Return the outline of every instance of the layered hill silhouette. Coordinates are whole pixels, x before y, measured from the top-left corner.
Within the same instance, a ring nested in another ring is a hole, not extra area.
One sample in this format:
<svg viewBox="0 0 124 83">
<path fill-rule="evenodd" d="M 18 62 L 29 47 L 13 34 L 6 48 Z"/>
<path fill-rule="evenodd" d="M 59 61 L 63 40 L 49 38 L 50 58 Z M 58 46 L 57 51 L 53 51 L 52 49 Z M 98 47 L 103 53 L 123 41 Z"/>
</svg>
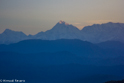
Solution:
<svg viewBox="0 0 124 83">
<path fill-rule="evenodd" d="M 73 63 L 71 62 L 74 62 L 74 58 L 78 61 L 73 55 L 73 59 L 71 58 L 67 58 L 68 56 L 72 56 L 70 53 L 65 53 L 63 57 L 63 54 L 64 52 L 60 54 L 61 53 L 49 53 L 31 54 L 23 54 L 11 52 L 0 52 L 3 56 L 0 56 L 0 63 L 4 63 L 5 64 L 1 64 L 0 78 L 3 79 L 12 79 L 16 78 L 17 79 L 23 79 L 27 82 L 25 83 L 83 83 L 98 83 L 103 82 L 101 83 L 111 80 L 118 80 L 123 79 L 123 71 L 124 67 L 123 65 L 117 66 L 100 66 L 88 65 L 84 65 Z M 60 57 L 63 59 L 58 59 L 56 58 Z M 64 60 L 64 61 L 61 60 L 65 59 Z"/>
<path fill-rule="evenodd" d="M 7 79 L 14 79 L 12 78 L 21 79 L 25 79 L 27 83 L 78 83 L 103 83 L 110 80 L 119 80 L 124 78 L 124 53 L 123 49 L 124 48 L 120 49 L 113 47 L 114 48 L 109 48 L 107 47 L 108 43 L 103 46 L 100 45 L 103 43 L 97 44 L 93 44 L 89 42 L 79 40 L 75 39 L 71 39 L 51 40 L 43 40 L 37 39 L 39 40 L 35 40 L 29 39 L 31 40 L 26 40 L 18 42 L 13 44 L 5 45 L 4 44 L 0 45 L 0 67 L 1 65 L 0 72 L 0 78 L 2 79 L 6 78 Z M 123 46 L 123 43 L 118 44 L 117 43 L 119 42 L 113 42 L 115 46 L 115 43 L 119 46 L 119 45 Z"/>
<path fill-rule="evenodd" d="M 26 54 L 14 52 L 0 52 L 0 67 L 1 65 L 0 72 L 0 78 L 3 79 L 11 79 L 15 78 L 18 79 L 22 79 L 26 80 L 26 83 L 101 83 L 101 82 L 103 83 L 110 80 L 119 80 L 124 78 L 124 65 L 114 65 L 106 66 L 102 65 L 98 66 L 92 64 L 86 64 L 85 59 L 71 53 L 67 52 L 63 52 L 45 53 L 38 53 Z M 87 63 L 91 63 L 93 62 L 89 62 Z M 95 58 L 94 60 L 96 60 Z"/>
<path fill-rule="evenodd" d="M 67 39 L 51 40 L 31 39 L 29 40 L 24 40 L 17 43 L 9 44 L 10 45 L 1 44 L 0 47 L 0 78 L 3 79 L 14 79 L 14 78 L 18 79 L 22 79 L 26 80 L 26 83 L 99 83 L 103 83 L 112 80 L 120 80 L 124 78 L 124 51 L 123 47 L 124 44 L 119 42 L 115 42 L 110 44 L 109 45 L 114 47 L 108 48 L 108 42 L 109 43 L 114 41 L 104 42 L 104 46 L 102 46 L 102 43 L 97 44 L 93 44 L 89 42 L 76 39 Z M 122 47 L 118 49 L 118 48 L 115 47 L 120 47 L 121 45 Z"/>
<path fill-rule="evenodd" d="M 77 63 L 79 64 L 78 61 L 78 59 L 81 64 L 85 64 L 106 65 L 124 65 L 124 48 L 117 49 L 115 48 L 105 48 L 107 45 L 104 44 L 104 47 L 101 46 L 97 44 L 93 44 L 89 42 L 83 41 L 76 39 L 68 39 L 52 40 L 42 40 L 38 39 L 36 40 L 29 39 L 31 40 L 26 40 L 18 42 L 18 43 L 6 45 L 0 45 L 0 52 L 12 52 L 26 54 L 37 54 L 42 53 L 58 53 L 53 55 L 59 55 L 57 56 L 59 57 L 56 56 L 56 59 L 60 59 L 62 58 L 61 55 L 60 57 L 61 53 L 63 55 L 63 60 L 64 62 L 64 59 L 68 59 L 68 60 L 72 58 L 72 62 L 74 59 L 74 63 Z M 64 52 L 65 54 L 70 56 L 64 56 Z M 122 42 L 121 46 L 123 46 L 124 45 Z M 77 61 L 75 62 L 75 58 Z M 118 44 L 117 42 L 116 44 Z M 54 54 L 50 54 L 52 55 Z M 54 56 L 50 56 L 52 57 Z"/>
<path fill-rule="evenodd" d="M 66 39 L 79 39 L 85 41 L 87 41 L 93 43 L 99 43 L 107 41 L 117 41 L 124 42 L 124 36 L 123 38 L 124 32 L 124 24 L 122 23 L 113 23 L 111 22 L 103 24 L 95 24 L 91 26 L 87 26 L 85 27 L 81 30 L 78 29 L 78 28 L 63 21 L 58 22 L 52 29 L 51 29 L 44 32 L 40 32 L 35 35 L 30 35 L 28 36 L 23 33 L 23 32 L 14 31 L 7 29 L 1 34 L 0 35 L 0 44 L 6 44 L 15 43 L 23 40 L 32 39 L 36 39 L 49 40 Z"/>
</svg>

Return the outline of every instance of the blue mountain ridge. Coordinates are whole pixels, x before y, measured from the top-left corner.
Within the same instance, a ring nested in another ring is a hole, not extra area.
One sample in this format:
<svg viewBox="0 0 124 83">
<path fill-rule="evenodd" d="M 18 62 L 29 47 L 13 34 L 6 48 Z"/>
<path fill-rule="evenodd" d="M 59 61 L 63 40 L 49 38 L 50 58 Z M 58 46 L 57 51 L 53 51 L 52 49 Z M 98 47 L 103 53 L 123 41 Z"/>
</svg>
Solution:
<svg viewBox="0 0 124 83">
<path fill-rule="evenodd" d="M 89 42 L 76 39 L 69 39 L 49 40 L 32 39 L 28 40 L 24 40 L 17 43 L 9 44 L 10 45 L 1 44 L 0 47 L 0 78 L 3 79 L 19 79 L 26 80 L 26 83 L 101 83 L 112 80 L 122 80 L 124 77 L 124 53 L 123 48 L 121 49 L 116 48 L 118 49 L 112 48 L 107 48 L 108 43 L 104 42 L 104 47 L 99 44 L 93 44 Z M 114 42 L 114 44 L 110 43 L 113 45 L 123 46 L 123 43 L 118 42 Z M 108 42 L 112 42 L 114 41 L 110 41 Z"/>
<path fill-rule="evenodd" d="M 112 23 L 112 22 L 101 24 L 95 24 L 91 26 L 87 26 L 85 27 L 81 30 L 78 29 L 78 28 L 63 21 L 58 22 L 52 29 L 51 29 L 44 32 L 40 32 L 35 35 L 28 35 L 28 36 L 23 33 L 23 32 L 14 31 L 7 29 L 1 34 L 0 35 L 0 44 L 6 44 L 15 43 L 23 40 L 32 39 L 37 39 L 48 40 L 65 39 L 79 39 L 85 41 L 87 41 L 93 43 L 99 43 L 107 41 L 117 41 L 124 42 L 124 36 L 123 38 L 124 32 L 124 23 Z"/>
</svg>

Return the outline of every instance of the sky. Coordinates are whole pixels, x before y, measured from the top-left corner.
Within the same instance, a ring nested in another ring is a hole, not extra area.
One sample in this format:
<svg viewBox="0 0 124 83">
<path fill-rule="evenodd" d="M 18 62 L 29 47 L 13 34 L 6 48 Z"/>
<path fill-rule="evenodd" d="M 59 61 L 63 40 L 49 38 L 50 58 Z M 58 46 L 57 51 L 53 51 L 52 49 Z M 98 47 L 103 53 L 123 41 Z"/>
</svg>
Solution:
<svg viewBox="0 0 124 83">
<path fill-rule="evenodd" d="M 77 28 L 81 29 L 85 26 L 88 26 L 94 24 L 100 24 L 110 22 L 117 22 L 124 23 L 124 0 L 0 0 L 0 33 L 1 33 L 6 29 L 10 29 L 16 31 L 22 31 L 26 34 L 32 34 L 32 35 L 36 34 L 41 31 L 45 31 L 51 29 L 55 24 L 61 20 L 62 20 L 77 27 Z"/>
</svg>

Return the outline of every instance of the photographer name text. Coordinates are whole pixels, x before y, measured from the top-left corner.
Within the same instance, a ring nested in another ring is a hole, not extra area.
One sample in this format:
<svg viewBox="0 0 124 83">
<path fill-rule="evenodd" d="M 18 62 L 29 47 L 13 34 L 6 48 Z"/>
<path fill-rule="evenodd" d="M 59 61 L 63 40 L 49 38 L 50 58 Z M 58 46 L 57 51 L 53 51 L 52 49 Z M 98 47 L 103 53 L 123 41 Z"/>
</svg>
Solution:
<svg viewBox="0 0 124 83">
<path fill-rule="evenodd" d="M 19 83 L 24 83 L 26 81 L 24 80 L 13 79 L 9 80 L 5 79 L 0 79 L 0 82 L 6 83 L 10 82 L 10 83 L 14 82 Z"/>
</svg>

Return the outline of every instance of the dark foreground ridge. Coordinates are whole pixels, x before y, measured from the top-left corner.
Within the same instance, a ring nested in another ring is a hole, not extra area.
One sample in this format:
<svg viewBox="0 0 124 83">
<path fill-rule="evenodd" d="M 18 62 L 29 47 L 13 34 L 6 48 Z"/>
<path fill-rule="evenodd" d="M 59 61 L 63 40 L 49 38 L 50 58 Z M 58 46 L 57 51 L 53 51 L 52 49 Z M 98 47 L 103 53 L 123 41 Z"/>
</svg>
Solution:
<svg viewBox="0 0 124 83">
<path fill-rule="evenodd" d="M 30 54 L 23 54 L 11 52 L 0 52 L 0 62 L 1 66 L 0 71 L 0 78 L 3 79 L 19 79 L 27 81 L 25 82 L 28 83 L 103 83 L 110 80 L 119 80 L 124 78 L 124 65 L 103 66 L 89 65 L 83 64 L 83 59 L 79 58 L 79 57 L 67 52 L 49 53 Z"/>
<path fill-rule="evenodd" d="M 46 53 L 50 53 L 63 52 L 67 52 L 71 54 L 79 57 L 82 58 L 85 64 L 87 63 L 88 64 L 105 65 L 123 65 L 124 63 L 124 44 L 122 43 L 117 42 L 111 45 L 111 48 L 106 47 L 108 46 L 108 41 L 105 45 L 105 42 L 103 47 L 101 44 L 103 43 L 99 44 L 93 44 L 89 42 L 83 41 L 76 39 L 68 39 L 52 40 L 41 40 L 37 39 L 39 40 L 27 40 L 21 41 L 17 43 L 8 45 L 0 45 L 0 52 L 13 52 L 25 54 L 31 54 Z M 120 47 L 122 48 L 119 48 Z"/>
<path fill-rule="evenodd" d="M 70 39 L 50 40 L 39 40 L 41 39 L 36 40 L 32 39 L 34 40 L 27 40 L 21 41 L 17 43 L 6 45 L 2 44 L 1 46 L 0 44 L 0 79 L 15 79 L 24 80 L 28 83 L 103 83 L 112 80 L 119 80 L 124 79 L 124 54 L 123 43 L 115 42 L 113 43 L 115 44 L 111 44 L 111 48 L 107 47 L 108 43 L 104 42 L 104 46 L 100 44 L 93 44 L 89 42 L 83 41 L 76 39 Z M 121 46 L 123 46 L 119 49 L 115 47 L 120 47 Z"/>
<path fill-rule="evenodd" d="M 122 81 L 110 81 L 104 83 L 124 83 L 124 80 L 120 80 Z"/>
</svg>

